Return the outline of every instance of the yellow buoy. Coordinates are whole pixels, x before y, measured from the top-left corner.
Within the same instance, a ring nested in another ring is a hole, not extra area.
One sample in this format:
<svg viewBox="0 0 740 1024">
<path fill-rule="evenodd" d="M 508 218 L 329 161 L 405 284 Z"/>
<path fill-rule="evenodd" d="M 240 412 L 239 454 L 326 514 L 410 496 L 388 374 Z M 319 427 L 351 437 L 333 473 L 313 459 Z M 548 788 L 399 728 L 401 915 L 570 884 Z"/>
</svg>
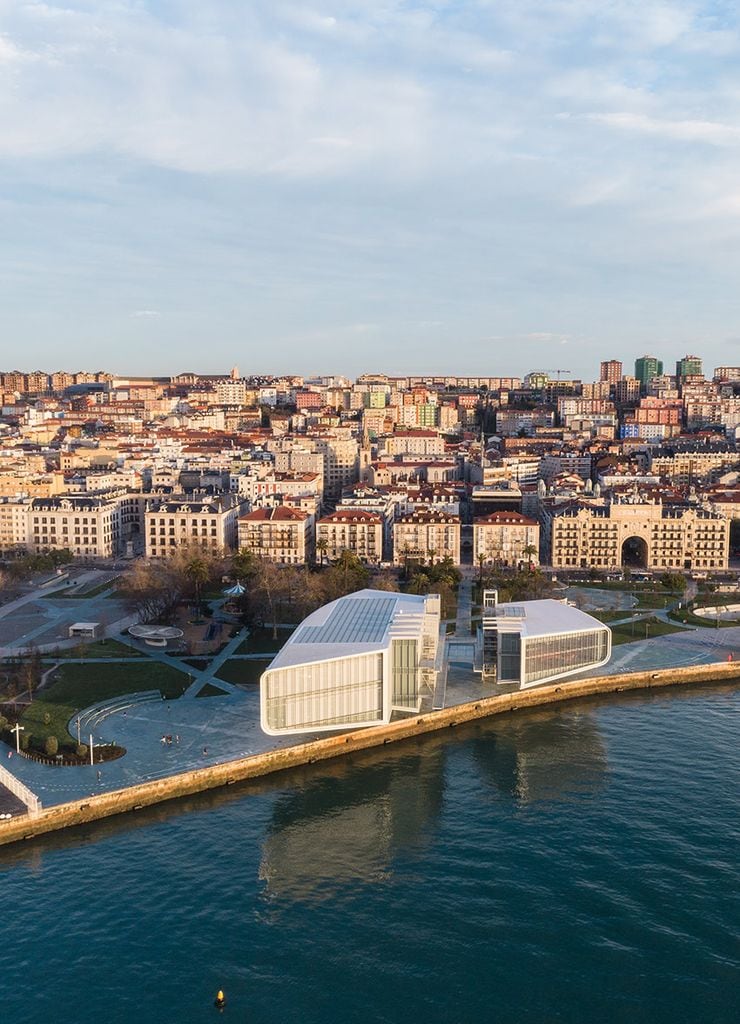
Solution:
<svg viewBox="0 0 740 1024">
<path fill-rule="evenodd" d="M 226 1000 L 223 991 L 219 990 L 214 1001 L 214 1006 L 219 1009 L 222 1009 L 225 1005 Z"/>
</svg>

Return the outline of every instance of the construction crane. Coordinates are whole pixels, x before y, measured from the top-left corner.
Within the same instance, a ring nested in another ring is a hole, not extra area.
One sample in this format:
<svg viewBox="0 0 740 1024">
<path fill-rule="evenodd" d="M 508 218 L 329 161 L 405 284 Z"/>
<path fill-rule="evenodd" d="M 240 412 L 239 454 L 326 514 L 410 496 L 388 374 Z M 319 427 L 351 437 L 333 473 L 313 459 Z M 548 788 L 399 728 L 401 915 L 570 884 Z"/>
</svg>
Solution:
<svg viewBox="0 0 740 1024">
<path fill-rule="evenodd" d="M 553 373 L 557 374 L 557 379 L 559 383 L 562 373 L 571 373 L 572 371 L 566 368 L 561 368 L 549 369 L 545 368 L 542 372 L 550 374 Z"/>
</svg>

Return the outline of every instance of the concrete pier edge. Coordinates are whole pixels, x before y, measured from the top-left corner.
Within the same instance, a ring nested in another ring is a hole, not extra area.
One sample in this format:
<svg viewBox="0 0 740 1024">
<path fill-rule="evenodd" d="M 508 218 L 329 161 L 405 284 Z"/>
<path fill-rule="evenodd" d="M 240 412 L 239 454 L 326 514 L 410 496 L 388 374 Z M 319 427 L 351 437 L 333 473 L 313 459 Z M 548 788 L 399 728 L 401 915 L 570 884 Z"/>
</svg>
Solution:
<svg viewBox="0 0 740 1024">
<path fill-rule="evenodd" d="M 679 685 L 737 682 L 740 678 L 740 662 L 722 663 L 590 678 L 573 682 L 563 682 L 503 695 L 493 696 L 412 717 L 383 726 L 366 728 L 201 768 L 42 809 L 37 812 L 0 822 L 0 846 L 35 838 L 51 832 L 89 823 L 116 815 L 289 769 L 343 756 L 350 752 L 366 750 L 509 712 L 570 701 L 585 697 L 632 691 L 658 689 Z"/>
</svg>

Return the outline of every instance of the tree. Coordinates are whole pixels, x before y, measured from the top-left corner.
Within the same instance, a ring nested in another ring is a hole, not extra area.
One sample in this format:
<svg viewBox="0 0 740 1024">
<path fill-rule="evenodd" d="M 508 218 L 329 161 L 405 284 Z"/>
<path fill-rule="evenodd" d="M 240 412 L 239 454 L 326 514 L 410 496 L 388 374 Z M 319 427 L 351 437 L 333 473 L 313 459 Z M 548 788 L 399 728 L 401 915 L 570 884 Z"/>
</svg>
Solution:
<svg viewBox="0 0 740 1024">
<path fill-rule="evenodd" d="M 58 752 L 58 741 L 56 735 L 50 735 L 46 737 L 44 749 L 47 756 L 54 757 Z"/>
<path fill-rule="evenodd" d="M 184 568 L 184 574 L 193 586 L 195 593 L 195 601 L 196 615 L 199 615 L 201 611 L 201 595 L 203 586 L 207 584 L 211 575 L 209 567 L 202 555 L 196 554 L 189 559 Z"/>
<path fill-rule="evenodd" d="M 322 573 L 326 601 L 334 600 L 367 587 L 370 577 L 370 573 L 368 569 L 354 553 L 344 550 L 331 566 Z"/>
<path fill-rule="evenodd" d="M 523 555 L 526 557 L 530 565 L 533 557 L 538 555 L 538 550 L 536 546 L 531 544 L 527 544 L 522 550 Z"/>
<path fill-rule="evenodd" d="M 371 585 L 373 589 L 392 592 L 398 592 L 399 588 L 397 576 L 395 573 L 387 570 L 376 573 L 371 580 Z"/>
<path fill-rule="evenodd" d="M 328 549 L 328 542 L 326 538 L 320 537 L 316 543 L 316 549 L 320 554 L 320 565 L 324 566 L 326 558 L 326 553 Z"/>
<path fill-rule="evenodd" d="M 230 568 L 233 576 L 238 580 L 242 581 L 249 580 L 257 571 L 257 562 L 253 553 L 248 548 L 242 548 L 232 556 Z"/>
<path fill-rule="evenodd" d="M 36 647 L 29 647 L 26 655 L 21 662 L 20 669 L 20 679 L 24 690 L 28 691 L 29 697 L 32 697 L 33 692 L 40 681 L 42 672 L 41 654 Z"/>
<path fill-rule="evenodd" d="M 275 564 L 266 560 L 260 562 L 258 571 L 254 578 L 250 592 L 250 605 L 251 609 L 267 607 L 269 618 L 252 611 L 256 618 L 260 618 L 263 622 L 269 621 L 272 625 L 272 631 L 273 639 L 277 639 L 278 621 L 276 611 L 279 599 L 284 592 L 284 580 L 281 568 Z"/>
<path fill-rule="evenodd" d="M 682 593 L 686 590 L 686 579 L 681 573 L 673 572 L 667 572 L 661 575 L 660 580 L 661 585 L 670 591 L 674 591 Z"/>
</svg>

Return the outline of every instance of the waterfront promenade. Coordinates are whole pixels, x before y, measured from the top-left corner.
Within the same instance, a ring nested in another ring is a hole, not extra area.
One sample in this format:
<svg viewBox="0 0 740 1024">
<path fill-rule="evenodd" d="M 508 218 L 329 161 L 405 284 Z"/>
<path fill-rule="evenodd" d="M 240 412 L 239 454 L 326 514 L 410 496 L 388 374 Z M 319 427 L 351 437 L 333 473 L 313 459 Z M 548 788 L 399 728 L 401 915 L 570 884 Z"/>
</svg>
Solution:
<svg viewBox="0 0 740 1024">
<path fill-rule="evenodd" d="M 267 775 L 287 769 L 345 756 L 350 753 L 411 739 L 496 715 L 595 696 L 697 683 L 737 684 L 740 679 L 740 662 L 724 662 L 678 669 L 594 677 L 583 680 L 486 697 L 379 726 L 285 746 L 205 767 L 199 767 L 163 778 L 107 792 L 94 793 L 28 814 L 0 822 L 0 845 L 31 839 L 49 832 L 86 823 L 212 789 Z"/>
<path fill-rule="evenodd" d="M 95 743 L 117 743 L 127 750 L 122 758 L 93 767 L 89 765 L 53 767 L 16 755 L 10 745 L 0 742 L 0 762 L 39 797 L 46 807 L 243 758 L 259 755 L 301 742 L 299 737 L 267 737 L 259 726 L 259 689 L 257 685 L 233 685 L 213 675 L 228 659 L 262 657 L 236 654 L 242 635 L 231 640 L 203 671 L 183 664 L 182 669 L 193 679 L 182 698 L 168 701 L 144 699 L 134 693 L 128 701 L 112 700 L 109 711 L 83 718 L 82 738 L 86 743 L 92 731 Z M 727 663 L 729 656 L 740 661 L 740 627 L 717 629 L 700 628 L 615 647 L 609 664 L 598 671 L 600 678 L 627 673 Z M 503 690 L 472 672 L 473 636 L 463 634 L 448 638 L 448 671 L 444 705 L 448 708 L 497 695 Z M 178 666 L 176 660 L 157 650 L 145 652 L 157 663 Z M 220 696 L 198 697 L 203 685 L 211 679 L 222 692 Z M 98 663 L 103 672 L 108 659 L 85 663 Z M 160 741 L 167 735 L 174 737 L 171 745 Z M 140 665 L 141 657 L 131 662 Z M 562 685 L 573 686 L 571 679 Z"/>
</svg>

